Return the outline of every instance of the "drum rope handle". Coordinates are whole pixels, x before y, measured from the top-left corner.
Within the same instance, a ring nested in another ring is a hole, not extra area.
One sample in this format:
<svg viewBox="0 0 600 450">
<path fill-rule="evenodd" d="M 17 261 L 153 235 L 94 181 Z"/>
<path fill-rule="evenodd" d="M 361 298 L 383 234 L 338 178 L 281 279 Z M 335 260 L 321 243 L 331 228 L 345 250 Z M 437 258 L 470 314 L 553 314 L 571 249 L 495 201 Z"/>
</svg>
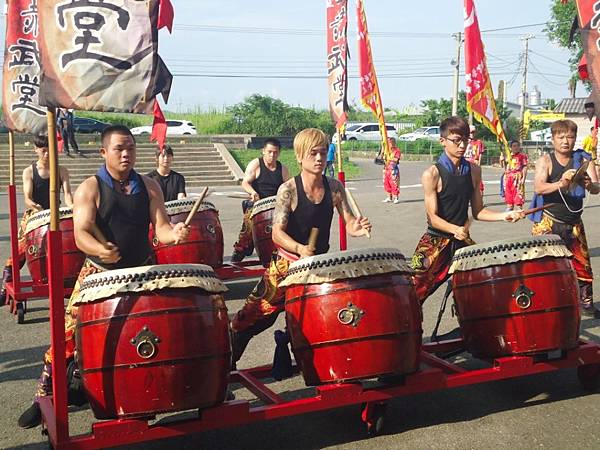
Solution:
<svg viewBox="0 0 600 450">
<path fill-rule="evenodd" d="M 566 208 L 567 208 L 569 212 L 574 213 L 578 213 L 583 211 L 589 202 L 590 198 L 590 196 L 586 194 L 581 208 L 577 210 L 572 210 L 567 203 L 566 199 L 564 197 L 561 189 L 559 188 L 558 190 L 562 200 Z"/>
</svg>

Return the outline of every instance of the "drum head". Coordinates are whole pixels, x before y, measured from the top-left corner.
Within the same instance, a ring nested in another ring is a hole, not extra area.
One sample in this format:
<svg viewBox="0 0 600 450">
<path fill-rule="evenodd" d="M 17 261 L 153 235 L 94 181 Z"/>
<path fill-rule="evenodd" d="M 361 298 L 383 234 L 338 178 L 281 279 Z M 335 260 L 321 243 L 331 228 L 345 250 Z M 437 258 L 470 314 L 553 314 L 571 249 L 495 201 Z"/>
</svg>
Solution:
<svg viewBox="0 0 600 450">
<path fill-rule="evenodd" d="M 253 210 L 252 208 L 251 218 L 258 214 L 275 208 L 276 200 L 276 196 L 272 196 L 260 200 L 254 203 Z"/>
<path fill-rule="evenodd" d="M 50 223 L 50 210 L 48 209 L 36 213 L 31 215 L 28 220 L 26 226 L 26 234 L 33 230 L 46 225 Z M 73 211 L 71 207 L 60 207 L 58 212 L 59 220 L 70 218 L 73 216 Z"/>
<path fill-rule="evenodd" d="M 165 203 L 166 212 L 170 216 L 182 213 L 189 213 L 194 205 L 198 197 L 188 197 L 188 198 L 166 202 Z M 206 201 L 202 201 L 198 210 L 198 212 L 207 210 L 211 210 L 218 211 L 214 204 Z"/>
<path fill-rule="evenodd" d="M 111 297 L 117 294 L 124 294 L 130 292 L 145 292 L 166 289 L 195 287 L 211 293 L 222 293 L 228 290 L 210 266 L 201 264 L 166 264 L 162 265 L 154 265 L 107 271 L 93 274 L 86 277 L 80 287 L 79 297 L 74 301 L 74 305 L 100 300 Z"/>
<path fill-rule="evenodd" d="M 403 273 L 413 273 L 400 251 L 393 248 L 366 248 L 325 254 L 301 259 L 292 263 L 289 268 L 286 278 L 280 283 L 281 287 L 302 284 L 319 284 L 344 279 L 398 272 Z"/>
<path fill-rule="evenodd" d="M 462 248 L 456 251 L 449 272 L 451 274 L 458 271 L 465 271 L 522 261 L 539 259 L 545 257 L 569 257 L 573 255 L 564 244 L 561 238 L 556 235 L 542 235 L 516 239 L 501 240 L 482 244 L 477 244 Z"/>
</svg>

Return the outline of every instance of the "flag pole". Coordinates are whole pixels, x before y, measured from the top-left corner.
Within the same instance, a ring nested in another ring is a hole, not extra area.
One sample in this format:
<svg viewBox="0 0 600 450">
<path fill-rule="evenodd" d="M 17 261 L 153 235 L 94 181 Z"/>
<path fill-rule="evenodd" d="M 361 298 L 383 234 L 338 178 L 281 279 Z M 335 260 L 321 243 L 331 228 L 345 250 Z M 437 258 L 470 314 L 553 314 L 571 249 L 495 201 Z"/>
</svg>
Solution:
<svg viewBox="0 0 600 450">
<path fill-rule="evenodd" d="M 15 155 L 14 132 L 10 129 L 8 133 L 9 155 L 9 184 L 8 188 L 9 208 L 10 246 L 10 251 L 12 262 L 12 292 L 14 301 L 11 312 L 16 313 L 16 294 L 20 289 L 20 265 L 18 247 L 18 226 L 15 177 Z"/>
<path fill-rule="evenodd" d="M 342 148 L 342 144 L 340 128 L 336 126 L 337 140 L 337 145 L 338 167 L 338 179 L 342 184 L 345 188 L 345 174 L 343 170 Z M 347 237 L 345 224 L 344 219 L 340 214 L 339 219 L 339 246 L 341 251 L 347 250 Z"/>
</svg>

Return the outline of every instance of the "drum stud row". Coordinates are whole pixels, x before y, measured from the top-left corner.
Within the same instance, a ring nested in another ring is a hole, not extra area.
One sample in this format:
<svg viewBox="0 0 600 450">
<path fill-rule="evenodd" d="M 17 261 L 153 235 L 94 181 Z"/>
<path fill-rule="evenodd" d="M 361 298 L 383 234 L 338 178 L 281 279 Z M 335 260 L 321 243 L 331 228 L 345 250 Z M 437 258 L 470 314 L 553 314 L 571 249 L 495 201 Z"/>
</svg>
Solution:
<svg viewBox="0 0 600 450">
<path fill-rule="evenodd" d="M 290 269 L 289 274 L 292 274 L 296 272 L 326 267 L 342 265 L 349 263 L 373 261 L 392 259 L 400 258 L 404 260 L 404 256 L 400 253 L 385 252 L 383 253 L 377 253 L 366 255 L 359 255 L 361 254 L 333 258 L 325 261 L 317 261 L 306 264 L 301 264 L 294 268 Z"/>
<path fill-rule="evenodd" d="M 113 276 L 109 276 L 104 279 L 88 281 L 84 281 L 81 286 L 81 290 L 94 288 L 110 284 L 129 282 L 143 282 L 166 278 L 189 277 L 214 277 L 214 272 L 212 272 L 196 269 L 180 269 L 161 272 L 156 272 L 152 271 L 145 273 L 141 273 Z"/>
</svg>

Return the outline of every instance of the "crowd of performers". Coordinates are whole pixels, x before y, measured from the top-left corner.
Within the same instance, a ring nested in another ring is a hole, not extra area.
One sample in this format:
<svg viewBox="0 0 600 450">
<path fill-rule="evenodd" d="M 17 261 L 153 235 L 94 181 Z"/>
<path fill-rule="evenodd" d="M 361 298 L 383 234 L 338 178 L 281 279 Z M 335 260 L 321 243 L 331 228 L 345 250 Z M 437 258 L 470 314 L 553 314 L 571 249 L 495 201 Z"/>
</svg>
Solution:
<svg viewBox="0 0 600 450">
<path fill-rule="evenodd" d="M 328 162 L 329 139 L 321 130 L 305 129 L 296 135 L 293 144 L 295 155 L 301 169 L 299 175 L 291 178 L 287 168 L 279 162 L 280 143 L 273 138 L 266 142 L 261 156 L 248 164 L 242 185 L 251 198 L 245 203 L 242 229 L 234 247 L 232 261 L 239 261 L 252 252 L 252 239 L 249 218 L 254 202 L 269 196 L 277 195 L 272 226 L 272 239 L 277 249 L 268 268 L 248 296 L 242 308 L 234 314 L 230 324 L 232 339 L 233 365 L 238 362 L 252 337 L 271 327 L 284 307 L 284 288 L 279 287 L 291 263 L 300 258 L 327 253 L 330 246 L 330 232 L 334 209 L 344 221 L 347 234 L 356 237 L 368 235 L 372 227 L 368 218 L 353 215 L 342 182 L 323 174 Z M 135 172 L 136 142 L 128 127 L 112 126 L 102 132 L 100 153 L 105 162 L 95 175 L 87 179 L 78 187 L 71 201 L 67 170 L 60 168 L 60 175 L 67 205 L 73 204 L 73 219 L 76 244 L 87 256 L 66 309 L 66 359 L 68 370 L 69 402 L 76 404 L 86 401 L 78 394 L 78 370 L 73 358 L 76 351 L 73 335 L 78 308 L 73 305 L 84 277 L 92 273 L 152 264 L 153 253 L 147 238 L 150 224 L 154 227 L 158 240 L 165 244 L 186 241 L 190 230 L 183 223 L 171 224 L 164 205 L 165 200 L 185 197 L 185 186 L 180 175 L 170 169 L 173 158 L 172 149 L 157 152 L 157 170 L 146 176 Z M 449 276 L 448 272 L 455 250 L 471 244 L 469 210 L 474 220 L 516 222 L 524 217 L 522 196 L 511 187 L 512 210 L 497 212 L 483 206 L 480 160 L 484 145 L 474 141 L 469 125 L 462 117 L 446 118 L 440 125 L 441 141 L 444 150 L 438 161 L 422 174 L 427 226 L 415 249 L 411 264 L 415 272 L 413 278 L 418 299 L 422 304 Z M 573 261 L 580 287 L 581 313 L 587 317 L 600 318 L 600 312 L 593 305 L 591 264 L 581 215 L 583 199 L 581 192 L 568 190 L 573 172 L 582 162 L 582 156 L 574 150 L 577 128 L 571 120 L 560 120 L 552 124 L 553 152 L 540 158 L 536 163 L 534 189 L 543 204 L 553 203 L 533 226 L 533 234 L 558 233 L 574 256 Z M 40 140 L 36 142 L 37 162 L 25 170 L 23 180 L 28 212 L 48 208 L 47 142 Z M 19 426 L 27 428 L 37 426 L 41 421 L 39 397 L 51 394 L 51 351 L 45 354 L 43 368 L 32 403 L 19 418 Z M 510 147 L 517 160 L 506 173 L 505 180 L 514 180 L 516 188 L 525 177 L 526 158 L 518 157 L 521 149 L 516 145 Z M 600 188 L 594 165 L 590 166 L 579 187 L 592 194 L 599 194 Z M 399 151 L 393 150 L 393 158 L 383 172 L 392 188 L 389 199 L 398 196 L 394 190 L 394 165 L 398 165 Z M 312 244 L 309 237 L 314 228 L 318 229 L 316 244 Z M 98 229 L 107 242 L 99 238 Z"/>
</svg>

